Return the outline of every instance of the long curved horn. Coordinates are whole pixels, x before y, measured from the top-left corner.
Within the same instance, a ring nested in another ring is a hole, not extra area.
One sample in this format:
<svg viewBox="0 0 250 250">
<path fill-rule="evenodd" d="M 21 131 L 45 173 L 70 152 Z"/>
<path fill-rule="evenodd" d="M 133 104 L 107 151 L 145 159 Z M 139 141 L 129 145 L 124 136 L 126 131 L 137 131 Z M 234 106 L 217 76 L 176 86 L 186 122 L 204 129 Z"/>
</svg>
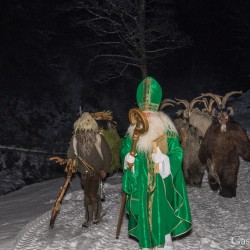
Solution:
<svg viewBox="0 0 250 250">
<path fill-rule="evenodd" d="M 178 103 L 174 100 L 167 98 L 165 99 L 161 102 L 166 102 L 173 103 L 177 104 Z"/>
<path fill-rule="evenodd" d="M 212 113 L 213 105 L 215 102 L 215 100 L 211 98 L 209 101 L 208 109 L 208 113 L 211 114 Z"/>
<path fill-rule="evenodd" d="M 201 103 L 202 101 L 205 107 L 205 110 L 210 116 L 212 112 L 213 105 L 215 101 L 213 98 L 210 98 L 209 103 L 207 99 L 208 98 L 203 98 L 201 101 Z"/>
<path fill-rule="evenodd" d="M 216 94 L 210 93 L 206 93 L 204 94 L 203 92 L 202 96 L 209 96 L 214 99 L 217 104 L 219 108 L 221 108 L 222 102 L 222 96 Z"/>
<path fill-rule="evenodd" d="M 226 94 L 225 95 L 222 100 L 222 108 L 225 108 L 226 103 L 228 98 L 232 95 L 237 94 L 243 94 L 242 91 L 233 91 L 231 92 L 230 92 Z"/>
<path fill-rule="evenodd" d="M 183 99 L 179 99 L 175 98 L 178 102 L 177 104 L 182 104 L 186 107 L 185 108 L 189 110 L 190 103 L 189 102 L 189 101 Z"/>
<path fill-rule="evenodd" d="M 177 104 L 177 102 L 171 99 L 164 99 L 161 103 L 159 109 L 159 110 L 163 110 L 165 107 L 169 106 L 173 106 L 174 108 L 174 104 Z"/>
<path fill-rule="evenodd" d="M 206 111 L 208 112 L 209 106 L 207 99 L 208 98 L 202 98 L 201 102 L 204 104 L 205 110 Z M 204 110 L 204 109 L 203 108 L 203 110 Z"/>
<path fill-rule="evenodd" d="M 194 106 L 197 102 L 201 102 L 201 99 L 199 99 L 203 96 L 199 96 L 195 98 L 190 102 L 189 107 L 189 111 L 191 112 Z"/>
<path fill-rule="evenodd" d="M 160 111 L 164 109 L 165 107 L 169 106 L 173 106 L 173 107 L 175 106 L 171 103 L 162 103 L 159 108 Z"/>
</svg>

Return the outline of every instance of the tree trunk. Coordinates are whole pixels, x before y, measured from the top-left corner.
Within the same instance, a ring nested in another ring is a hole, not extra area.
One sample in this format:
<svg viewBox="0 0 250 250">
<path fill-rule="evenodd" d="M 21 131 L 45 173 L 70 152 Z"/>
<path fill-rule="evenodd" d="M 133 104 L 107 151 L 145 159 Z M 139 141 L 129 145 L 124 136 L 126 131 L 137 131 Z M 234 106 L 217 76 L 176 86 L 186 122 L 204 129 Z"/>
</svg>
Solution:
<svg viewBox="0 0 250 250">
<path fill-rule="evenodd" d="M 141 0 L 139 4 L 139 18 L 138 23 L 139 49 L 139 56 L 140 54 L 139 63 L 141 71 L 142 79 L 144 79 L 147 75 L 147 64 L 146 55 L 145 36 L 145 0 Z"/>
</svg>

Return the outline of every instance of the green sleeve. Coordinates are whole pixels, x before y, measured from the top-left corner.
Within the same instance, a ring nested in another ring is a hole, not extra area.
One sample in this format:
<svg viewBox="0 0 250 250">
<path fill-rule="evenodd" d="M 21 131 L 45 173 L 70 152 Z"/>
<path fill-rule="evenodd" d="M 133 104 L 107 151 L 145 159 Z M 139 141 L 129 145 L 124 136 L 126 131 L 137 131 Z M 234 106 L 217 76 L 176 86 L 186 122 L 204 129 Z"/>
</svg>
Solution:
<svg viewBox="0 0 250 250">
<path fill-rule="evenodd" d="M 124 174 L 122 180 L 122 187 L 124 192 L 128 194 L 131 194 L 137 191 L 137 181 L 135 176 L 133 172 L 129 169 L 123 169 Z M 126 135 L 123 140 L 122 142 L 120 154 L 121 158 L 122 165 L 122 169 L 124 166 L 124 161 L 125 157 L 130 151 L 132 147 L 132 138 Z"/>
<path fill-rule="evenodd" d="M 181 148 L 178 136 L 177 135 L 174 137 L 168 138 L 168 147 L 169 149 L 167 154 L 169 158 L 170 162 L 171 170 L 172 175 L 175 176 L 177 172 L 181 170 L 182 166 L 183 154 L 183 149 Z"/>
</svg>

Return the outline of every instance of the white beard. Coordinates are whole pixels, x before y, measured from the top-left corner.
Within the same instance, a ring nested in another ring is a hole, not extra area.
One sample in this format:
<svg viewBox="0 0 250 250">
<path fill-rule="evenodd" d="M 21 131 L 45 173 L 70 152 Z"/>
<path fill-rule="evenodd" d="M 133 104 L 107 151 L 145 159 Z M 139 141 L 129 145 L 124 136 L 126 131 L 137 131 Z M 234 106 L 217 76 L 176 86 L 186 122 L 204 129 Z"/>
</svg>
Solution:
<svg viewBox="0 0 250 250">
<path fill-rule="evenodd" d="M 174 125 L 169 116 L 168 116 L 164 113 L 160 111 L 156 112 L 154 112 L 149 118 L 148 120 L 149 124 L 149 128 L 147 132 L 139 136 L 139 139 L 137 143 L 137 149 L 138 151 L 142 151 L 147 153 L 151 153 L 152 151 L 152 141 L 168 131 L 172 131 L 176 133 L 177 135 L 177 131 Z M 132 138 L 135 127 L 135 125 L 131 125 L 128 129 L 127 133 L 128 133 Z"/>
</svg>

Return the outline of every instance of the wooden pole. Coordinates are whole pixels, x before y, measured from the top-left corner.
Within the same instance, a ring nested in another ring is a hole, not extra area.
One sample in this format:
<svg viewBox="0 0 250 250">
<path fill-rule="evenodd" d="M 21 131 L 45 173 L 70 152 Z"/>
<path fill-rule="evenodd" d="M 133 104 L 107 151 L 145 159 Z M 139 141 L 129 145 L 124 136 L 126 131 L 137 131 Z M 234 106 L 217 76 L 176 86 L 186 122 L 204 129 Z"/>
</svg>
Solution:
<svg viewBox="0 0 250 250">
<path fill-rule="evenodd" d="M 133 141 L 132 148 L 130 152 L 130 153 L 133 157 L 136 153 L 136 145 L 139 139 L 140 134 L 142 134 L 148 131 L 148 126 L 149 128 L 148 121 L 145 115 L 141 110 L 137 108 L 134 108 L 129 110 L 129 116 L 130 124 L 132 125 L 136 124 L 136 126 L 134 130 L 132 139 Z M 120 232 L 126 203 L 126 193 L 123 193 L 120 211 L 118 221 L 116 233 L 116 239 L 120 238 L 119 237 Z M 132 164 L 128 166 L 131 168 L 133 167 L 133 164 Z"/>
</svg>

